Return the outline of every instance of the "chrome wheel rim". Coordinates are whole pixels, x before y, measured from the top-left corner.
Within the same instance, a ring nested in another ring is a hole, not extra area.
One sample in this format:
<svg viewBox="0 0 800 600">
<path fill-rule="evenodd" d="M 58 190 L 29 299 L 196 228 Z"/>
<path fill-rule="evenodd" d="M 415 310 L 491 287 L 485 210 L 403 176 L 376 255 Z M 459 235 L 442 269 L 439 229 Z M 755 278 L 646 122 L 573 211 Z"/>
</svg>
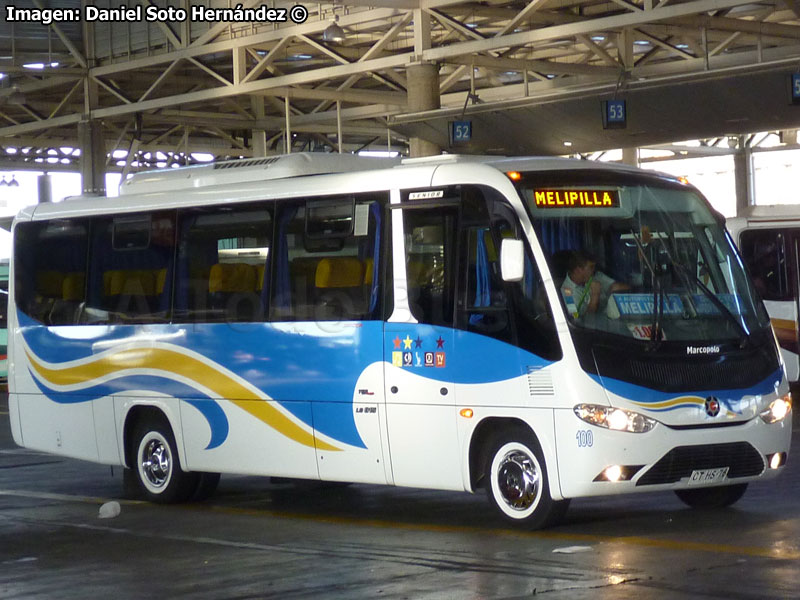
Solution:
<svg viewBox="0 0 800 600">
<path fill-rule="evenodd" d="M 540 482 L 540 474 L 537 464 L 525 453 L 519 450 L 512 450 L 504 455 L 498 466 L 496 473 L 497 487 L 501 497 L 507 506 L 516 511 L 525 511 L 535 504 L 538 498 Z"/>
<path fill-rule="evenodd" d="M 152 490 L 159 490 L 166 486 L 169 481 L 171 475 L 172 465 L 171 455 L 169 447 L 165 440 L 159 436 L 153 436 L 145 439 L 142 443 L 140 455 L 140 470 L 144 481 L 148 488 Z"/>
</svg>

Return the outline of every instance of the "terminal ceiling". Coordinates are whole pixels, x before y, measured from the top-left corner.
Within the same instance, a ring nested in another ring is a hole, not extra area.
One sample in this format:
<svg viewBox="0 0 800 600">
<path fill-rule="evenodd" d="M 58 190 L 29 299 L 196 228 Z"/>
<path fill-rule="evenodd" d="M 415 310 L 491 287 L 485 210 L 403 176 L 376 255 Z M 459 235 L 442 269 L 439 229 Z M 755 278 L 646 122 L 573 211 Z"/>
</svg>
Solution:
<svg viewBox="0 0 800 600">
<path fill-rule="evenodd" d="M 75 155 L 62 149 L 80 146 L 78 123 L 90 119 L 100 122 L 106 150 L 164 151 L 183 161 L 188 152 L 206 152 L 218 157 L 251 156 L 259 138 L 267 152 L 282 152 L 288 124 L 293 150 L 338 149 L 338 131 L 342 132 L 344 149 L 402 147 L 411 135 L 430 140 L 446 150 L 514 154 L 558 154 L 658 144 L 698 137 L 715 137 L 800 127 L 800 107 L 789 104 L 789 74 L 800 71 L 800 0 L 749 2 L 736 0 L 345 0 L 303 4 L 310 14 L 304 23 L 158 22 L 40 24 L 0 22 L 0 151 L 0 168 L 20 168 L 49 155 L 52 168 L 74 168 Z M 440 108 L 411 113 L 408 104 L 408 65 L 421 62 L 438 64 Z M 629 120 L 626 129 L 603 130 L 600 101 L 614 98 L 627 100 Z M 473 140 L 469 146 L 449 147 L 447 123 L 453 120 L 472 120 Z M 18 0 L 19 8 L 81 8 L 81 0 Z M 188 7 L 200 0 L 129 0 L 128 6 Z M 342 42 L 326 41 L 324 33 L 336 18 L 346 34 Z M 120 6 L 116 0 L 97 0 L 88 4 L 103 8 Z M 228 0 L 203 0 L 205 7 L 229 7 Z M 290 7 L 295 3 L 270 0 L 267 6 Z M 242 0 L 243 7 L 260 7 L 260 0 Z"/>
</svg>

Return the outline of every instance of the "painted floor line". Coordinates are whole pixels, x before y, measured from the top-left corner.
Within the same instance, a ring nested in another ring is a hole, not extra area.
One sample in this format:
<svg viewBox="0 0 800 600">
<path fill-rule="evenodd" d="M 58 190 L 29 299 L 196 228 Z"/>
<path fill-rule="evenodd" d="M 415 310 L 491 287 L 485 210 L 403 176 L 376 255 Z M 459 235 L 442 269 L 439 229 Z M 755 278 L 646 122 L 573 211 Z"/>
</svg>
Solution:
<svg viewBox="0 0 800 600">
<path fill-rule="evenodd" d="M 168 507 L 174 509 L 210 512 L 231 515 L 261 517 L 266 516 L 338 525 L 361 526 L 388 529 L 448 533 L 490 534 L 496 536 L 592 543 L 620 544 L 637 547 L 657 548 L 674 551 L 692 551 L 704 553 L 724 554 L 759 557 L 784 560 L 800 560 L 800 548 L 746 546 L 631 536 L 612 536 L 552 531 L 532 531 L 484 528 L 470 526 L 396 522 L 377 519 L 367 519 L 307 514 L 273 510 L 215 506 L 210 504 L 187 504 Z M 0 496 L 6 496 L 96 504 L 102 504 L 114 499 L 123 505 L 149 505 L 147 501 L 72 495 L 24 490 L 0 490 Z"/>
</svg>

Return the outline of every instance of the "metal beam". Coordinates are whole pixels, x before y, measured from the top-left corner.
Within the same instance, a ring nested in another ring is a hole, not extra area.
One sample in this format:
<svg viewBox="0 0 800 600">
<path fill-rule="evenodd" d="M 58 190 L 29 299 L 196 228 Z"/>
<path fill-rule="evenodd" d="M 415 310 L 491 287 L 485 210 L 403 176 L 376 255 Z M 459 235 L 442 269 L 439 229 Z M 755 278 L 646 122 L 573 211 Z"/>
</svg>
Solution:
<svg viewBox="0 0 800 600">
<path fill-rule="evenodd" d="M 157 55 L 96 67 L 90 71 L 93 76 L 104 76 L 129 71 L 136 71 L 157 65 L 191 57 L 227 52 L 239 47 L 267 46 L 288 36 L 319 34 L 330 24 L 325 21 L 308 21 L 300 25 L 285 27 L 253 35 L 236 38 L 224 41 L 211 43 L 196 47 L 192 46 Z M 371 22 L 379 22 L 404 13 L 394 9 L 378 9 L 341 16 L 339 24 L 343 27 L 352 27 Z"/>
<path fill-rule="evenodd" d="M 601 31 L 616 30 L 626 27 L 637 26 L 647 23 L 679 18 L 700 13 L 735 7 L 742 4 L 742 0 L 695 0 L 667 7 L 660 6 L 650 11 L 643 11 L 612 16 L 589 19 L 579 22 L 547 27 L 525 32 L 511 34 L 498 38 L 492 38 L 481 41 L 463 42 L 444 47 L 433 48 L 423 53 L 422 60 L 431 62 L 442 61 L 453 56 L 476 53 L 481 53 L 513 46 L 522 46 L 554 39 L 569 37 Z"/>
<path fill-rule="evenodd" d="M 286 86 L 300 85 L 317 81 L 346 77 L 352 74 L 402 66 L 411 60 L 411 53 L 406 53 L 371 60 L 364 63 L 353 63 L 292 74 L 246 83 L 181 94 L 162 98 L 133 103 L 128 105 L 102 108 L 92 111 L 91 118 L 105 118 L 158 109 L 181 104 L 187 104 L 219 99 L 244 94 L 250 94 Z"/>
<path fill-rule="evenodd" d="M 619 67 L 593 66 L 584 64 L 565 62 L 557 62 L 542 60 L 537 60 L 498 58 L 482 55 L 459 57 L 448 60 L 448 63 L 482 67 L 500 71 L 536 71 L 547 74 L 572 74 L 614 76 L 619 74 Z"/>
</svg>

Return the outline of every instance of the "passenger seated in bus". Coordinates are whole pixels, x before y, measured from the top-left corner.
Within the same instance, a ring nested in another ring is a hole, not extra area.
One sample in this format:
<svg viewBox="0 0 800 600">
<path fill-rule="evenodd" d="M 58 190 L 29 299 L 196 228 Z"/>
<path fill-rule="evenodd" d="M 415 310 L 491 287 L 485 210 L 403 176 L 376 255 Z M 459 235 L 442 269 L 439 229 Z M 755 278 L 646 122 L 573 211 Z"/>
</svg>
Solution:
<svg viewBox="0 0 800 600">
<path fill-rule="evenodd" d="M 604 309 L 609 297 L 613 293 L 630 289 L 627 284 L 615 281 L 611 277 L 596 269 L 596 261 L 587 253 L 583 251 L 574 251 L 570 257 L 567 274 L 561 286 L 561 291 L 570 313 L 576 318 L 587 314 L 592 314 Z"/>
</svg>

